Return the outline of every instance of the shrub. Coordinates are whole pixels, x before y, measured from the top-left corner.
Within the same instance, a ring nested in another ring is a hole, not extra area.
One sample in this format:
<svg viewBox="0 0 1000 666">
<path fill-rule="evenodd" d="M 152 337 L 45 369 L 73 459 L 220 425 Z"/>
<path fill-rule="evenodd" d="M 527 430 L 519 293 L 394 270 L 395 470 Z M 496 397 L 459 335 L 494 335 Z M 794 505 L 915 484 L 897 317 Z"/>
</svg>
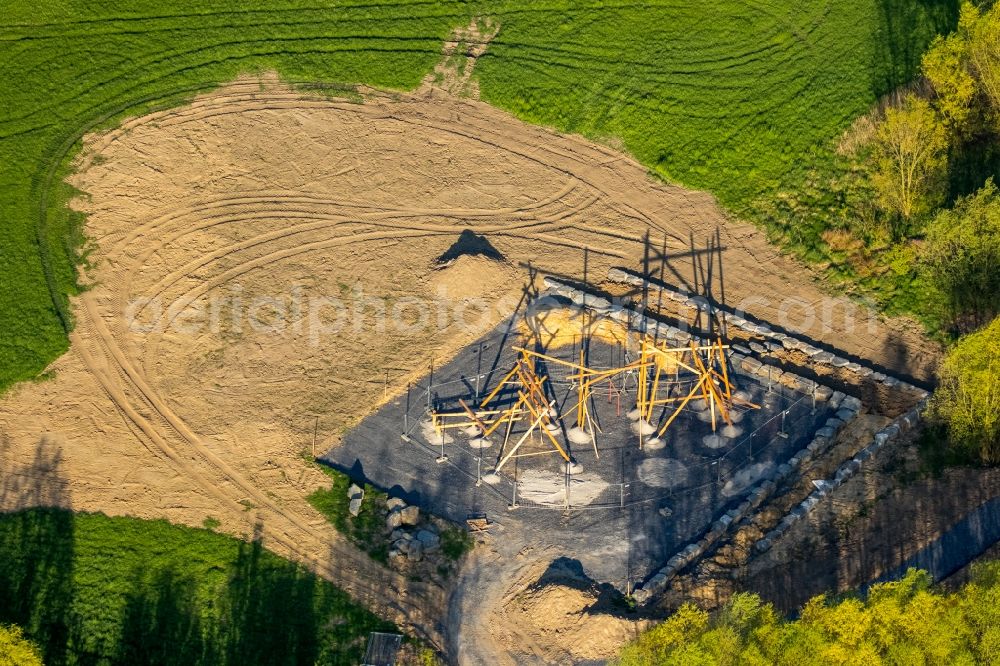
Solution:
<svg viewBox="0 0 1000 666">
<path fill-rule="evenodd" d="M 931 401 L 931 417 L 946 428 L 950 446 L 958 452 L 977 458 L 984 464 L 1000 464 L 1000 316 L 988 326 L 960 340 L 947 355 L 940 369 L 940 385 Z"/>
</svg>

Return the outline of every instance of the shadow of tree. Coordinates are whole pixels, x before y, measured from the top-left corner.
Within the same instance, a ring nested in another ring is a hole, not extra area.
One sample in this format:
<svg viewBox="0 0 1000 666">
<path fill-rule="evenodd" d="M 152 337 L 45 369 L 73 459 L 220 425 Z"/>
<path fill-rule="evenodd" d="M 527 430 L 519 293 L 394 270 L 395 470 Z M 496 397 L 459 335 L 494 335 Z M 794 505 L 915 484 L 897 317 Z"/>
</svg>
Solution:
<svg viewBox="0 0 1000 666">
<path fill-rule="evenodd" d="M 0 535 L 0 623 L 17 623 L 42 648 L 44 663 L 53 666 L 65 663 L 73 624 L 70 615 L 72 596 L 74 525 L 72 512 L 57 508 L 45 508 L 11 515 Z M 31 462 L 21 464 L 14 457 L 6 437 L 0 439 L 0 506 L 8 510 L 35 507 L 69 507 L 71 503 L 67 482 L 61 470 L 62 456 L 59 445 L 45 437 L 39 439 Z"/>
<path fill-rule="evenodd" d="M 4 475 L 0 479 L 0 497 L 13 513 L 0 514 L 0 623 L 17 623 L 40 647 L 47 666 L 101 664 L 120 666 L 247 664 L 299 665 L 360 663 L 369 631 L 392 631 L 396 628 L 352 601 L 346 593 L 297 564 L 275 556 L 262 547 L 259 525 L 250 543 L 205 530 L 177 527 L 166 522 L 71 513 L 68 486 L 62 472 L 59 446 L 43 438 L 29 463 L 20 465 L 0 439 Z"/>
</svg>

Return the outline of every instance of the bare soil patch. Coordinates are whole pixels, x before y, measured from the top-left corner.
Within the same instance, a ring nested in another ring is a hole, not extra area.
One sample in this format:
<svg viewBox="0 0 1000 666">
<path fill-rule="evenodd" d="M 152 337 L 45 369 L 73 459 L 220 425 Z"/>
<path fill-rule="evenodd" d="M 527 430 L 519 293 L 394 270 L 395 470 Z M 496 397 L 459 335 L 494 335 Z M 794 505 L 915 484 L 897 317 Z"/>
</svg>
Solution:
<svg viewBox="0 0 1000 666">
<path fill-rule="evenodd" d="M 303 499 L 325 479 L 304 460 L 318 431 L 317 451 L 335 445 L 344 431 L 409 382 L 495 325 L 531 284 L 526 266 L 560 275 L 581 276 L 586 252 L 588 276 L 599 281 L 612 265 L 641 266 L 647 230 L 680 255 L 690 240 L 721 232 L 729 294 L 737 299 L 764 294 L 771 300 L 747 309 L 762 320 L 776 315 L 782 297 L 791 293 L 816 304 L 824 297 L 797 264 L 781 256 L 753 227 L 726 220 L 709 195 L 651 181 L 642 165 L 606 147 L 525 124 L 478 101 L 456 99 L 431 86 L 407 96 L 364 91 L 364 103 L 313 96 L 266 77 L 241 79 L 180 108 L 129 120 L 115 130 L 86 138 L 86 154 L 72 183 L 86 194 L 75 205 L 89 214 L 86 232 L 92 243 L 91 289 L 73 301 L 76 324 L 70 351 L 51 366 L 52 380 L 18 386 L 0 405 L 5 460 L 28 474 L 39 447 L 58 448 L 74 509 L 153 517 L 199 526 L 211 515 L 230 533 L 247 535 L 259 528 L 269 548 L 309 564 L 371 606 L 438 639 L 433 619 L 443 615 L 444 592 L 384 570 L 340 537 Z M 832 328 L 815 336 L 891 367 L 900 347 L 909 366 L 930 366 L 936 351 L 912 328 L 879 321 L 870 335 Z M 437 261 L 467 229 L 486 237 L 503 259 L 468 255 L 443 268 Z M 330 304 L 313 313 L 308 305 L 318 296 L 364 306 L 336 329 L 338 310 Z M 148 331 L 125 325 L 128 311 L 146 324 L 167 323 Z M 435 304 L 426 326 L 416 302 Z M 439 324 L 439 302 L 453 314 Z M 18 497 L 4 497 L 4 509 L 18 506 Z M 455 302 L 472 302 L 457 319 Z M 249 326 L 250 315 L 273 330 Z M 676 262 L 676 270 L 690 277 L 686 262 Z"/>
</svg>

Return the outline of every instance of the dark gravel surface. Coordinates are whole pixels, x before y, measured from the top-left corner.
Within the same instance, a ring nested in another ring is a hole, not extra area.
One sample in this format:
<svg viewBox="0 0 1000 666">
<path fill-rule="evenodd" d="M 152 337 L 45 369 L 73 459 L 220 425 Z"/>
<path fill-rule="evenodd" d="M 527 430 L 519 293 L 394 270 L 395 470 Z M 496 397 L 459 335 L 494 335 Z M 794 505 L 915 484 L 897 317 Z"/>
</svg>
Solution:
<svg viewBox="0 0 1000 666">
<path fill-rule="evenodd" d="M 444 445 L 447 461 L 437 462 L 442 447 L 430 445 L 423 434 L 428 400 L 441 409 L 458 408 L 458 397 L 475 405 L 477 392 L 484 396 L 514 364 L 514 337 L 504 325 L 464 350 L 451 362 L 430 374 L 404 396 L 367 417 L 322 459 L 330 464 L 427 510 L 461 523 L 472 513 L 486 513 L 503 545 L 512 555 L 526 548 L 554 548 L 564 556 L 579 561 L 590 578 L 625 589 L 627 583 L 642 580 L 685 544 L 699 537 L 714 519 L 737 504 L 762 471 L 785 461 L 805 445 L 830 414 L 822 402 L 815 409 L 811 398 L 775 383 L 769 391 L 767 381 L 738 374 L 735 383 L 763 408 L 744 412 L 738 427 L 743 431 L 720 448 L 707 447 L 703 440 L 712 430 L 692 408 L 685 411 L 666 434 L 664 448 L 642 451 L 626 416 L 636 398 L 634 377 L 608 395 L 607 385 L 594 390 L 593 413 L 599 428 L 596 456 L 592 445 L 566 445 L 584 471 L 570 476 L 569 509 L 565 508 L 566 464 L 543 439 L 529 440 L 520 451 L 540 454 L 516 459 L 503 468 L 500 482 L 492 485 L 476 480 L 494 469 L 503 439 L 503 427 L 492 435 L 493 445 L 482 451 L 470 448 L 467 435 L 453 429 L 454 442 Z M 549 375 L 553 399 L 567 410 L 566 426 L 572 426 L 575 395 L 564 368 L 554 365 L 539 370 Z M 593 340 L 589 350 L 589 367 L 611 367 L 621 364 L 623 349 Z M 551 353 L 560 358 L 575 359 L 579 351 L 566 347 Z M 551 497 L 530 490 L 541 481 L 550 481 Z M 511 444 L 525 431 L 523 426 L 512 431 Z M 779 436 L 783 411 L 786 437 Z M 511 508 L 517 479 L 517 508 Z M 503 395 L 497 404 L 506 404 L 513 396 Z M 405 426 L 410 442 L 401 438 Z M 556 434 L 566 444 L 565 433 Z"/>
</svg>

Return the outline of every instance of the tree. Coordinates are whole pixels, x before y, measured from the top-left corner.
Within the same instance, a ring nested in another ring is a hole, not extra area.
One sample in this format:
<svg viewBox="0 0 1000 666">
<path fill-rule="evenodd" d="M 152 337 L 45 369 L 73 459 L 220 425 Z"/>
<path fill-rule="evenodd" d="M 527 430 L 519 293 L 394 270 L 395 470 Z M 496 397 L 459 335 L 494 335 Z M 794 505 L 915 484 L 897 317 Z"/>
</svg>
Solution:
<svg viewBox="0 0 1000 666">
<path fill-rule="evenodd" d="M 977 458 L 985 464 L 1000 464 L 1000 317 L 997 317 L 989 326 L 960 340 L 947 354 L 939 371 L 940 384 L 931 402 L 931 417 L 946 427 L 950 446 L 960 452 Z"/>
<path fill-rule="evenodd" d="M 970 64 L 984 95 L 988 101 L 995 130 L 1000 130 L 1000 5 L 995 5 L 984 14 L 980 15 L 979 11 L 967 3 L 962 12 L 962 27 L 968 34 Z"/>
<path fill-rule="evenodd" d="M 0 625 L 0 666 L 43 666 L 40 650 L 33 643 L 23 636 L 21 628 L 15 625 Z"/>
<path fill-rule="evenodd" d="M 966 139 L 991 129 L 995 132 L 1000 130 L 1000 5 L 996 5 L 984 14 L 974 5 L 966 2 L 962 8 L 958 29 L 952 35 L 936 38 L 922 59 L 922 72 L 934 90 L 936 107 L 952 130 Z"/>
<path fill-rule="evenodd" d="M 949 310 L 948 314 L 957 330 L 974 330 L 1000 314 L 1000 194 L 991 179 L 978 192 L 957 202 L 953 209 L 942 211 L 927 228 L 925 245 L 921 254 L 921 270 L 927 283 L 938 292 Z"/>
<path fill-rule="evenodd" d="M 785 620 L 754 594 L 735 594 L 725 607 L 710 615 L 687 604 L 662 624 L 647 631 L 622 651 L 619 666 L 708 665 L 782 666 L 864 664 L 975 664 L 998 663 L 1000 656 L 1000 561 L 983 563 L 973 569 L 973 580 L 956 593 L 944 594 L 934 589 L 929 573 L 911 568 L 901 580 L 872 585 L 865 599 L 850 596 L 836 601 L 824 595 L 809 600 L 797 620 Z"/>
<path fill-rule="evenodd" d="M 950 129 L 963 136 L 970 133 L 970 119 L 974 114 L 978 85 L 970 69 L 969 47 L 967 31 L 962 29 L 965 24 L 964 17 L 959 31 L 945 37 L 937 37 L 923 56 L 921 64 L 923 74 L 931 85 L 935 95 L 935 105 Z M 963 17 L 969 7 L 963 8 Z"/>
<path fill-rule="evenodd" d="M 877 129 L 873 146 L 873 168 L 872 181 L 876 188 L 880 205 L 888 213 L 900 216 L 908 223 L 917 215 L 934 206 L 941 199 L 947 165 L 948 134 L 946 128 L 928 102 L 910 93 L 901 107 L 888 109 L 884 120 Z M 898 237 L 900 229 L 893 229 L 893 235 Z"/>
</svg>

